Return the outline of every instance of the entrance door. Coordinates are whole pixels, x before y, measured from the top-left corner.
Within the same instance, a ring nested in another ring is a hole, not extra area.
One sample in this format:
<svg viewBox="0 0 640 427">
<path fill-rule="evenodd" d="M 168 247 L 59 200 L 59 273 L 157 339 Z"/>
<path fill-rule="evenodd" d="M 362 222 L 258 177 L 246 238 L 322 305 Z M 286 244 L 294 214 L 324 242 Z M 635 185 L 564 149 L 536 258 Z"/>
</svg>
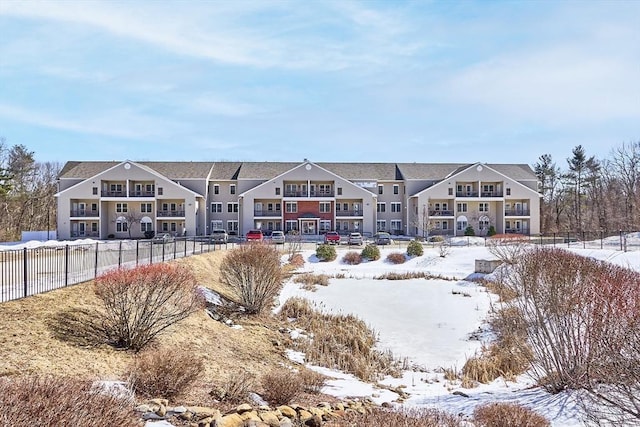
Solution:
<svg viewBox="0 0 640 427">
<path fill-rule="evenodd" d="M 316 233 L 316 226 L 315 221 L 302 220 L 301 224 L 302 228 L 302 234 L 307 235 L 315 235 Z"/>
</svg>

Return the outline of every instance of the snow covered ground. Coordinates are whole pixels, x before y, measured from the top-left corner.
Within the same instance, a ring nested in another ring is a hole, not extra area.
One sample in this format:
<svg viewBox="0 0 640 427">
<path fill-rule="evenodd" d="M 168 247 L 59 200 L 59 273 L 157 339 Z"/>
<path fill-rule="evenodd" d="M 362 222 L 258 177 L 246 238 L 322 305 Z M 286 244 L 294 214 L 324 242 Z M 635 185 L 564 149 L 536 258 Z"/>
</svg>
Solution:
<svg viewBox="0 0 640 427">
<path fill-rule="evenodd" d="M 346 249 L 340 248 L 338 258 L 331 262 L 318 262 L 313 251 L 304 251 L 305 265 L 299 271 L 343 276 L 346 278 L 332 278 L 328 287 L 318 286 L 315 292 L 303 290 L 300 285 L 290 282 L 286 284 L 280 297 L 280 303 L 293 296 L 301 296 L 313 301 L 318 308 L 333 313 L 352 313 L 364 320 L 378 332 L 380 349 L 390 349 L 396 356 L 407 357 L 414 364 L 422 367 L 424 371 L 406 371 L 401 379 L 388 378 L 380 383 L 393 387 L 402 386 L 410 395 L 403 405 L 436 407 L 457 414 L 471 415 L 477 405 L 498 401 L 522 404 L 547 417 L 554 426 L 583 426 L 580 408 L 575 393 L 550 394 L 539 388 L 525 374 L 512 383 L 502 379 L 471 389 L 463 389 L 459 384 L 444 380 L 441 368 L 461 369 L 467 359 L 480 348 L 481 342 L 469 337 L 483 325 L 495 296 L 491 295 L 481 286 L 466 280 L 473 275 L 476 259 L 493 259 L 482 239 L 478 239 L 478 246 L 453 247 L 445 258 L 440 257 L 438 249 L 425 247 L 425 254 L 397 266 L 384 260 L 389 252 L 399 252 L 398 248 L 381 248 L 381 259 L 353 266 L 344 264 L 340 260 Z M 328 383 L 323 392 L 340 397 L 368 396 L 378 403 L 394 401 L 398 395 L 384 388 L 362 383 L 351 376 L 324 368 L 310 367 L 335 378 Z M 640 270 L 640 252 L 623 252 L 612 249 L 580 248 L 569 248 L 576 253 Z M 416 279 L 399 281 L 379 280 L 373 278 L 389 271 L 422 271 L 447 278 L 432 280 Z M 454 394 L 455 390 L 464 393 L 469 397 Z M 297 354 L 297 361 L 303 361 L 303 355 Z"/>
</svg>

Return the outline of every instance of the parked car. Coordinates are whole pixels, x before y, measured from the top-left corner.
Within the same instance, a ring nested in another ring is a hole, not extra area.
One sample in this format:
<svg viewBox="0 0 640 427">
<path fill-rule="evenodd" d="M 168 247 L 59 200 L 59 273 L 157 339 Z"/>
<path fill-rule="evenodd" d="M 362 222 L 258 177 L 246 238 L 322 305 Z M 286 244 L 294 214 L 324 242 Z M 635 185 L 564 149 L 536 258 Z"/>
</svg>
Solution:
<svg viewBox="0 0 640 427">
<path fill-rule="evenodd" d="M 327 244 L 339 244 L 341 239 L 341 236 L 335 231 L 329 231 L 325 234 L 324 239 L 324 243 Z"/>
<path fill-rule="evenodd" d="M 285 236 L 283 232 L 281 231 L 272 231 L 271 235 L 271 239 L 272 243 L 277 244 L 284 244 L 285 242 Z"/>
<path fill-rule="evenodd" d="M 392 243 L 391 235 L 389 233 L 385 232 L 378 232 L 374 237 L 374 241 L 376 245 L 388 245 Z"/>
<path fill-rule="evenodd" d="M 363 238 L 360 232 L 351 232 L 348 238 L 348 244 L 351 245 L 362 245 L 363 243 Z"/>
<path fill-rule="evenodd" d="M 165 234 L 156 235 L 151 241 L 155 244 L 162 244 L 172 242 L 174 241 L 174 237 L 171 234 L 167 233 L 163 233 Z"/>
<path fill-rule="evenodd" d="M 263 239 L 263 233 L 260 229 L 256 229 L 254 230 L 249 230 L 246 234 L 246 240 L 249 241 L 262 241 Z"/>
<path fill-rule="evenodd" d="M 212 230 L 211 233 L 211 241 L 214 243 L 226 244 L 228 241 L 228 235 L 226 231 L 221 229 L 219 230 Z"/>
</svg>

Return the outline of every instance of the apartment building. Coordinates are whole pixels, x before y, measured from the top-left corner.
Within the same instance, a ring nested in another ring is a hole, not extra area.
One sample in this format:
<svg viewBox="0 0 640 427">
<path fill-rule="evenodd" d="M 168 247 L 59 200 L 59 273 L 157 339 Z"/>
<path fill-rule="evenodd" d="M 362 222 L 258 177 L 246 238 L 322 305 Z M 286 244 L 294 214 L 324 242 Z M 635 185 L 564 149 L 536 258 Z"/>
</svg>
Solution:
<svg viewBox="0 0 640 427">
<path fill-rule="evenodd" d="M 316 163 L 306 160 L 302 162 L 109 162 L 68 161 L 58 177 L 58 238 L 140 238 L 152 232 L 192 236 L 207 235 L 212 229 L 226 229 L 230 234 L 243 235 L 250 229 L 296 231 L 305 235 L 318 235 L 328 231 L 373 233 L 380 231 L 411 236 L 462 235 L 470 225 L 477 235 L 485 235 L 492 226 L 498 233 L 539 234 L 539 216 L 540 198 L 536 176 L 528 165 L 516 164 L 368 163 Z"/>
</svg>

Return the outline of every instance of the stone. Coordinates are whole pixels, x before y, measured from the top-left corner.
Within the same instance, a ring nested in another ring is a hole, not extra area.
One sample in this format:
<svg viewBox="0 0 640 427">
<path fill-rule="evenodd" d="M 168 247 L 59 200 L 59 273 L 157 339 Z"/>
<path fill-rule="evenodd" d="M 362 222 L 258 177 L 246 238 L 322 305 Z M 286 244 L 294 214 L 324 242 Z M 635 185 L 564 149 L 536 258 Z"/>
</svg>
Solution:
<svg viewBox="0 0 640 427">
<path fill-rule="evenodd" d="M 283 417 L 280 421 L 279 427 L 293 427 L 292 420 L 287 417 Z"/>
<path fill-rule="evenodd" d="M 243 414 L 244 413 L 252 410 L 252 407 L 248 404 L 245 403 L 240 405 L 236 408 L 236 412 L 239 414 Z"/>
<path fill-rule="evenodd" d="M 304 422 L 305 426 L 312 427 L 321 427 L 322 425 L 322 418 L 316 415 L 313 415 L 312 417 L 308 419 Z"/>
<path fill-rule="evenodd" d="M 271 427 L 277 427 L 280 425 L 280 421 L 278 417 L 274 412 L 270 411 L 264 411 L 266 412 L 261 412 L 258 414 L 262 421 Z"/>
<path fill-rule="evenodd" d="M 293 419 L 297 418 L 297 414 L 295 410 L 290 407 L 286 405 L 282 405 L 277 408 L 282 414 L 284 416 L 288 418 Z"/>
<path fill-rule="evenodd" d="M 234 414 L 229 414 L 222 416 L 220 420 L 216 425 L 216 427 L 243 427 L 244 421 L 240 415 L 233 413 Z"/>
</svg>

